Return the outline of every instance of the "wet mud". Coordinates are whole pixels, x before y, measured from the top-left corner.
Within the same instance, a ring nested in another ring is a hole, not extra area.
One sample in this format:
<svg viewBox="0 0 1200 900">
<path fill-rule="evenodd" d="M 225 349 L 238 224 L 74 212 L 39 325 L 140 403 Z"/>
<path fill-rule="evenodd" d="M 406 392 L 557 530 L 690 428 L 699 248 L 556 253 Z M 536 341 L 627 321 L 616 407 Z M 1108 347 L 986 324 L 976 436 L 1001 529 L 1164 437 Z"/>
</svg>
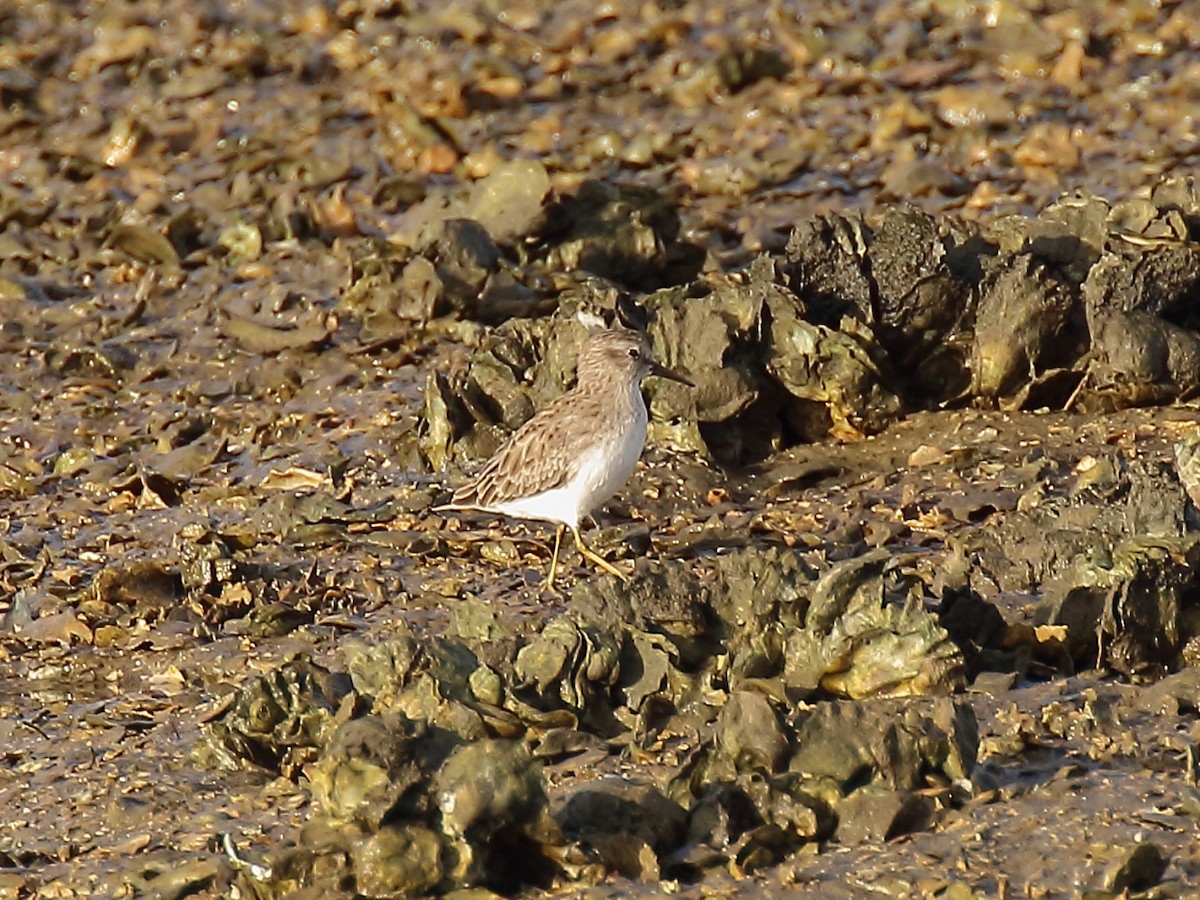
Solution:
<svg viewBox="0 0 1200 900">
<path fill-rule="evenodd" d="M 171 0 L 82 5 L 18 2 L 0 11 L 0 798 L 0 892 L 6 896 L 662 896 L 1189 896 L 1200 890 L 1196 845 L 1200 635 L 1200 203 L 1192 129 L 1200 19 L 1188 4 L 1034 4 L 670 5 L 211 4 Z M 696 384 L 647 383 L 651 442 L 633 478 L 588 527 L 589 541 L 629 579 L 599 574 L 569 550 L 557 589 L 543 590 L 550 529 L 432 509 L 538 408 L 570 386 L 581 340 L 602 323 L 645 329 L 659 359 Z"/>
</svg>

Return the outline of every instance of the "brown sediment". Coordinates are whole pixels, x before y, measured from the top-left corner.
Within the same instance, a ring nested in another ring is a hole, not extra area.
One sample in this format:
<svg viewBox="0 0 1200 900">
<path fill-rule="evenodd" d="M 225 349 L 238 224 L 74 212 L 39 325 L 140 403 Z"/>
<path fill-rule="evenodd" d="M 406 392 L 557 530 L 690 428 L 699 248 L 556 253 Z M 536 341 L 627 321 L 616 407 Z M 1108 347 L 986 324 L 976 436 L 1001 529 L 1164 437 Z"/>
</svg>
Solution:
<svg viewBox="0 0 1200 900">
<path fill-rule="evenodd" d="M 1089 3 L 1050 11 L 1013 4 L 756 5 L 410 4 L 17 3 L 0 19 L 0 383 L 0 805 L 0 889 L 14 893 L 169 896 L 348 890 L 379 896 L 464 885 L 659 895 L 661 878 L 734 894 L 859 895 L 1196 889 L 1194 750 L 1198 530 L 1200 200 L 1191 180 L 1197 15 L 1190 6 Z M 635 477 L 600 517 L 597 550 L 635 572 L 627 587 L 572 565 L 561 594 L 540 592 L 550 536 L 534 527 L 430 515 L 452 480 L 569 384 L 579 341 L 600 320 L 647 328 L 659 358 L 698 386 L 649 385 L 653 443 Z"/>
</svg>

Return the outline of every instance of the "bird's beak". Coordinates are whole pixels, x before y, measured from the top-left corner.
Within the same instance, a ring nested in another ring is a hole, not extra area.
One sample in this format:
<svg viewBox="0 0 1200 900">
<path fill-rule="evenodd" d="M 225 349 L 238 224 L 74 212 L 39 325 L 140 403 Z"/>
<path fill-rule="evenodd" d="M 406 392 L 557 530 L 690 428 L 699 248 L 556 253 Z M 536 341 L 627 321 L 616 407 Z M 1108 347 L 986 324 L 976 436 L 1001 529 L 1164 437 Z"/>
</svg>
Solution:
<svg viewBox="0 0 1200 900">
<path fill-rule="evenodd" d="M 651 361 L 651 367 L 650 374 L 672 380 L 686 385 L 690 387 L 696 387 L 690 379 L 678 373 L 655 362 Z"/>
</svg>

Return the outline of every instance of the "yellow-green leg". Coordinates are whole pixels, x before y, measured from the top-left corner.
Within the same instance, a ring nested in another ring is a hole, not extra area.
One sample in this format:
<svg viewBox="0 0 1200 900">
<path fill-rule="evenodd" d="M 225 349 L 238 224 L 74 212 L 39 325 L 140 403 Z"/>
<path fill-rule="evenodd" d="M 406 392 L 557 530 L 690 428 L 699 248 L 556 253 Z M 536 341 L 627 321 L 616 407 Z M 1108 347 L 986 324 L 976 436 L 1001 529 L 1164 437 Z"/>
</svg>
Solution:
<svg viewBox="0 0 1200 900">
<path fill-rule="evenodd" d="M 554 550 L 550 569 L 544 584 L 544 588 L 552 588 L 556 573 L 562 534 L 565 526 L 563 524 L 559 524 L 556 531 Z"/>
<path fill-rule="evenodd" d="M 593 551 L 584 544 L 579 531 L 577 527 L 571 526 L 572 531 L 577 549 L 583 557 L 605 571 L 618 577 L 623 581 L 627 580 L 626 575 L 606 560 Z"/>
</svg>

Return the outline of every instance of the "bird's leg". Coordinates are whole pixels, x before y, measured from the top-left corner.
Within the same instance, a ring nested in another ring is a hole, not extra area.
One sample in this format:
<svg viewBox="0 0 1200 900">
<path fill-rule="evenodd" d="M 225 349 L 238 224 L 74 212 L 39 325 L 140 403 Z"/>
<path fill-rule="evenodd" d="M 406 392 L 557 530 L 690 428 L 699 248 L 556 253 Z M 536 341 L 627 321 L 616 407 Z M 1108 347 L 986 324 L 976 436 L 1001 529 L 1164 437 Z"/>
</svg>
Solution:
<svg viewBox="0 0 1200 900">
<path fill-rule="evenodd" d="M 627 576 L 613 565 L 586 546 L 583 542 L 579 531 L 577 527 L 571 526 L 577 549 L 583 557 L 607 572 L 616 576 L 623 581 L 627 581 Z"/>
<path fill-rule="evenodd" d="M 565 527 L 563 524 L 559 524 L 556 531 L 554 549 L 550 569 L 544 584 L 544 589 L 552 588 L 556 573 L 559 553 L 562 535 Z"/>
</svg>

